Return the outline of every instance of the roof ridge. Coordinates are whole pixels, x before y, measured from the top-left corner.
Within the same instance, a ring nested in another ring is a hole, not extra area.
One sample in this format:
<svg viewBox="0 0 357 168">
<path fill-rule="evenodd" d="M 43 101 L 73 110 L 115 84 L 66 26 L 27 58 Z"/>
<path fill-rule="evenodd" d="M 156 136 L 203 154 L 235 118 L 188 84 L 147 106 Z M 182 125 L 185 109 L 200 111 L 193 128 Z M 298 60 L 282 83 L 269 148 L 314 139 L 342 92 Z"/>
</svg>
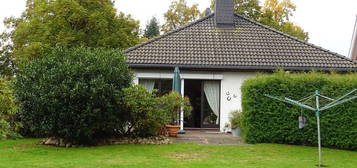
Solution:
<svg viewBox="0 0 357 168">
<path fill-rule="evenodd" d="M 323 51 L 341 58 L 351 62 L 357 64 L 357 61 L 351 59 L 347 57 L 337 53 L 321 47 L 308 42 L 303 40 L 301 40 L 295 37 L 283 32 L 271 27 L 258 22 L 241 15 L 235 13 L 236 16 L 244 19 L 255 24 L 260 26 L 269 30 L 285 36 L 291 39 L 305 44 L 315 48 L 319 49 Z"/>
<path fill-rule="evenodd" d="M 180 31 L 194 25 L 199 23 L 213 16 L 214 14 L 215 13 L 211 13 L 211 14 L 201 18 L 186 25 L 176 29 L 163 34 L 153 38 L 149 40 L 142 43 L 136 45 L 125 50 L 124 49 L 124 53 L 127 53 L 140 47 L 144 46 L 160 39 L 172 34 Z"/>
</svg>

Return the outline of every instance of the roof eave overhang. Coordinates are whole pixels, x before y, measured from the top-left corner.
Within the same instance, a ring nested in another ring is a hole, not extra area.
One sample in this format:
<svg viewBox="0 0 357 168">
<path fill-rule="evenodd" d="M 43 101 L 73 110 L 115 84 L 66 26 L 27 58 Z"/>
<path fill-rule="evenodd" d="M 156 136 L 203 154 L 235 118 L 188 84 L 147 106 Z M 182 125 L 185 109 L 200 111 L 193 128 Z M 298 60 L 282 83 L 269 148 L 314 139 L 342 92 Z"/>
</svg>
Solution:
<svg viewBox="0 0 357 168">
<path fill-rule="evenodd" d="M 209 70 L 230 71 L 241 71 L 239 70 L 246 71 L 274 71 L 280 69 L 282 69 L 290 71 L 314 71 L 312 70 L 319 71 L 326 71 L 347 72 L 353 72 L 357 71 L 357 67 L 355 68 L 342 68 L 336 67 L 338 68 L 318 67 L 292 67 L 270 66 L 225 66 L 203 65 L 184 65 L 164 64 L 129 64 L 129 67 L 133 69 L 155 69 L 171 69 L 175 67 L 178 67 L 182 69 L 193 70 Z"/>
</svg>

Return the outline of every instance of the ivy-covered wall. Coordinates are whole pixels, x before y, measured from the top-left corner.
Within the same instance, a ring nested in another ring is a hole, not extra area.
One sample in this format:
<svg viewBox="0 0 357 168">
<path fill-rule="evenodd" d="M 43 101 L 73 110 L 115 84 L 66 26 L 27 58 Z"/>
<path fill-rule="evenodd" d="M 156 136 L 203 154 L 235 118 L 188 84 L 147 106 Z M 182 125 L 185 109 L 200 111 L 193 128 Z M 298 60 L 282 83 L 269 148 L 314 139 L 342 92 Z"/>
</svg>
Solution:
<svg viewBox="0 0 357 168">
<path fill-rule="evenodd" d="M 294 74 L 286 72 L 278 72 L 273 74 L 263 74 L 251 79 L 245 81 L 242 87 L 242 96 L 243 116 L 242 127 L 244 139 L 249 143 L 277 143 L 307 145 L 317 145 L 317 130 L 315 112 L 303 109 L 303 114 L 307 119 L 307 124 L 305 128 L 299 130 L 298 123 L 298 118 L 301 114 L 301 108 L 296 106 L 274 100 L 263 95 L 269 94 L 281 97 L 289 97 L 298 100 L 314 93 L 317 88 L 322 94 L 332 98 L 337 97 L 357 87 L 357 74 L 323 74 L 314 72 L 312 73 L 302 73 Z M 343 149 L 357 150 L 357 98 L 349 102 L 339 105 L 322 112 L 321 117 L 321 127 L 322 145 L 326 147 L 340 148 Z M 321 99 L 321 107 L 328 102 L 326 99 Z M 314 101 L 308 101 L 312 106 Z"/>
</svg>

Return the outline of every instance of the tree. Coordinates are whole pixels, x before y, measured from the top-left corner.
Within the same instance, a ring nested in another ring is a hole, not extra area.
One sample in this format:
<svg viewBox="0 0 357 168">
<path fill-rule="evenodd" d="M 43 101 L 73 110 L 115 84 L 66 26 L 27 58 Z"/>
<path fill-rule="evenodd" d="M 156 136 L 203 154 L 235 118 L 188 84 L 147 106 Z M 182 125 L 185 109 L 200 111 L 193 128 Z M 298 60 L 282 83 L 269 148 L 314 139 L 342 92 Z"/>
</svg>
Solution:
<svg viewBox="0 0 357 168">
<path fill-rule="evenodd" d="M 80 144 L 95 144 L 97 140 L 109 138 L 120 134 L 120 130 L 125 128 L 125 118 L 127 110 L 123 105 L 122 97 L 123 97 L 122 89 L 129 87 L 132 81 L 132 73 L 126 64 L 124 55 L 118 49 L 84 48 L 54 48 L 49 50 L 44 57 L 36 59 L 19 70 L 14 83 L 14 92 L 17 100 L 20 106 L 19 114 L 19 118 L 24 126 L 22 132 L 26 135 L 30 135 L 50 137 L 54 137 L 58 139 L 63 139 L 65 143 Z"/>
<path fill-rule="evenodd" d="M 296 37 L 299 39 L 308 41 L 308 33 L 306 32 L 300 27 L 296 25 L 292 22 L 290 21 L 290 17 L 293 16 L 293 12 L 296 10 L 296 6 L 290 1 L 292 0 L 281 0 L 283 1 L 275 0 L 266 0 L 263 7 L 262 8 L 262 14 L 258 21 L 264 24 L 279 30 L 288 34 Z"/>
<path fill-rule="evenodd" d="M 235 13 L 239 14 L 251 19 L 256 20 L 260 17 L 261 13 L 261 7 L 259 4 L 259 0 L 234 0 L 234 5 Z M 211 9 L 215 10 L 215 0 L 211 0 Z"/>
<path fill-rule="evenodd" d="M 15 98 L 14 98 L 10 84 L 10 81 L 0 78 L 0 140 L 8 138 L 14 138 L 20 136 L 15 132 L 19 129 L 20 124 L 14 121 L 14 119 L 18 110 L 17 111 L 18 108 L 15 102 Z"/>
<path fill-rule="evenodd" d="M 156 17 L 153 17 L 146 26 L 146 28 L 145 28 L 143 37 L 147 38 L 149 39 L 157 36 L 160 35 L 160 27 L 158 21 Z"/>
<path fill-rule="evenodd" d="M 195 4 L 190 7 L 187 4 L 186 0 L 179 0 L 172 2 L 172 3 L 169 8 L 169 9 L 164 15 L 165 20 L 165 24 L 163 25 L 162 30 L 164 32 L 168 32 L 172 30 L 178 29 L 178 28 L 188 24 L 189 23 L 194 21 L 201 17 L 201 14 L 198 8 L 198 4 Z"/>
<path fill-rule="evenodd" d="M 26 63 L 42 55 L 51 47 L 59 46 L 66 47 L 76 47 L 80 46 L 89 47 L 101 47 L 125 49 L 134 45 L 139 42 L 138 34 L 139 30 L 139 25 L 138 21 L 132 19 L 130 15 L 126 15 L 123 13 L 117 13 L 111 0 L 27 0 L 26 8 L 21 17 L 17 18 L 11 17 L 6 19 L 4 23 L 10 31 L 2 33 L 1 37 L 2 45 L 0 48 L 2 51 L 1 57 L 12 58 L 16 64 L 21 64 Z"/>
<path fill-rule="evenodd" d="M 296 9 L 296 6 L 289 0 L 265 0 L 265 1 L 262 7 L 259 3 L 259 0 L 234 0 L 234 4 L 235 12 L 246 17 L 256 21 L 274 28 L 297 38 L 303 40 L 308 40 L 308 33 L 306 32 L 300 27 L 295 24 L 289 20 L 292 15 L 293 17 L 293 13 Z M 211 0 L 211 8 L 214 9 L 215 0 Z"/>
<path fill-rule="evenodd" d="M 14 66 L 14 61 L 11 55 L 12 47 L 12 46 L 8 44 L 7 45 L 5 41 L 0 41 L 0 78 L 10 77 L 14 76 L 15 67 Z M 0 39 L 2 38 L 1 36 Z M 4 43 L 6 44 L 3 44 Z"/>
</svg>

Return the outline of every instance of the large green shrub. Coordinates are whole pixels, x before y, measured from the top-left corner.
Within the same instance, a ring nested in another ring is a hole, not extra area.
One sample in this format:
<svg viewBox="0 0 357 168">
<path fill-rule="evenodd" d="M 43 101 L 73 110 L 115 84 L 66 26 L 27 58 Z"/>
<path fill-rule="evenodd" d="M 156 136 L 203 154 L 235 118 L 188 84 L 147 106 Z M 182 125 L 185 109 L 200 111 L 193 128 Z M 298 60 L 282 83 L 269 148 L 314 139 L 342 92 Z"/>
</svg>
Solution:
<svg viewBox="0 0 357 168">
<path fill-rule="evenodd" d="M 21 126 L 17 123 L 13 121 L 15 116 L 17 111 L 17 107 L 15 103 L 15 100 L 13 96 L 12 91 L 10 87 L 10 82 L 2 78 L 0 78 L 0 139 L 12 138 L 13 137 L 18 137 L 18 134 L 16 133 L 17 129 Z"/>
<path fill-rule="evenodd" d="M 284 72 L 279 72 L 272 75 L 259 75 L 258 77 L 245 81 L 242 87 L 243 99 L 243 116 L 242 127 L 245 140 L 250 143 L 263 143 L 261 142 L 313 145 L 317 144 L 316 114 L 312 111 L 303 110 L 303 114 L 307 119 L 307 126 L 302 129 L 298 129 L 298 118 L 301 112 L 301 108 L 271 99 L 263 95 L 268 94 L 284 97 L 289 97 L 298 100 L 314 93 L 317 88 L 321 94 L 331 97 L 337 97 L 357 87 L 357 74 L 348 74 L 344 75 L 313 73 L 291 74 Z M 321 113 L 321 125 L 322 145 L 328 147 L 336 147 L 336 148 L 357 150 L 357 99 L 352 101 L 332 108 Z M 327 101 L 322 99 L 323 103 Z"/>
<path fill-rule="evenodd" d="M 123 130 L 123 134 L 128 136 L 135 137 L 141 137 L 154 136 L 160 134 L 163 127 L 168 119 L 168 115 L 162 109 L 158 108 L 159 104 L 159 98 L 154 95 L 146 90 L 142 85 L 136 85 L 129 88 L 124 89 L 124 96 L 123 100 L 128 112 L 125 116 L 125 120 L 127 123 L 127 129 Z"/>
<path fill-rule="evenodd" d="M 179 111 L 182 107 L 184 114 L 189 115 L 192 110 L 190 103 L 188 98 L 182 97 L 179 93 L 175 92 L 171 92 L 160 97 L 157 97 L 156 95 L 149 92 L 141 85 L 137 85 L 129 88 L 124 89 L 124 97 L 123 99 L 128 113 L 125 116 L 125 120 L 127 123 L 124 131 L 124 135 L 133 137 L 142 137 L 153 136 L 158 135 L 164 133 L 162 128 L 167 124 L 177 124 Z"/>
<path fill-rule="evenodd" d="M 132 74 L 126 65 L 124 56 L 117 50 L 79 48 L 75 49 L 55 48 L 39 59 L 28 65 L 18 73 L 14 86 L 15 90 L 15 94 L 19 102 L 21 108 L 20 113 L 20 118 L 28 132 L 33 132 L 38 135 L 61 138 L 68 142 L 78 144 L 93 144 L 97 139 L 106 138 L 115 135 L 117 130 L 123 126 L 123 115 L 125 115 L 125 110 L 121 100 L 122 94 L 122 89 L 129 87 L 132 80 Z"/>
<path fill-rule="evenodd" d="M 184 114 L 185 117 L 189 117 L 191 115 L 192 107 L 191 105 L 188 97 L 182 97 L 182 95 L 175 91 L 173 91 L 169 93 L 164 95 L 159 98 L 159 106 L 162 111 L 168 116 L 167 119 L 166 124 L 176 125 L 180 124 L 178 122 L 179 120 L 180 110 L 183 110 Z"/>
</svg>

